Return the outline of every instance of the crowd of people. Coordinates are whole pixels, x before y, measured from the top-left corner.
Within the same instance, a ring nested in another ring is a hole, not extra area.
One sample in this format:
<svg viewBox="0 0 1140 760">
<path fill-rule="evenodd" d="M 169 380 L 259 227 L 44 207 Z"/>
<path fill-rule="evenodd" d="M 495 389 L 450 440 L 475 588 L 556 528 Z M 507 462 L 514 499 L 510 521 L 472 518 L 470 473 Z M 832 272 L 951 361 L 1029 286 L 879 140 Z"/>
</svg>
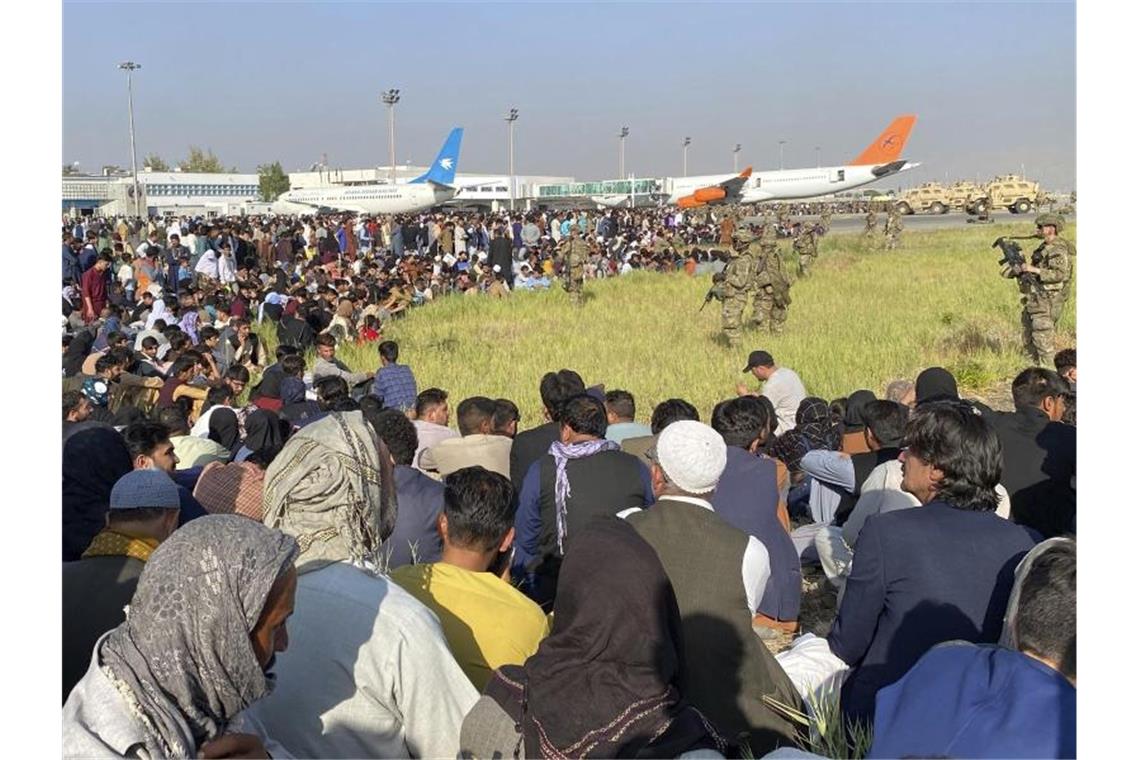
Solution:
<svg viewBox="0 0 1140 760">
<path fill-rule="evenodd" d="M 594 239 L 657 239 L 656 221 L 675 236 L 719 236 L 717 221 L 657 218 L 656 211 L 522 221 L 519 232 L 491 220 L 486 261 L 480 247 L 411 221 L 373 228 L 326 219 L 146 230 L 103 225 L 65 233 L 65 286 L 80 289 L 66 320 L 63 354 L 63 742 L 68 757 L 554 757 L 760 756 L 810 739 L 791 714 L 834 692 L 848 721 L 874 730 L 869 756 L 1071 757 L 1075 755 L 1075 349 L 1058 352 L 1054 368 L 1028 367 L 1011 384 L 1012 413 L 960 398 L 953 375 L 937 367 L 832 401 L 810 396 L 798 375 L 765 351 L 751 352 L 735 396 L 700 411 L 680 395 L 639 413 L 634 394 L 564 368 L 536 379 L 546 422 L 521 431 L 517 398 L 449 398 L 446 388 L 421 388 L 411 358 L 380 333 L 402 309 L 486 277 L 511 288 L 497 255 L 520 277 L 525 262 L 549 262 L 564 226 L 584 223 Z M 837 611 L 826 638 L 803 631 L 804 569 L 819 566 L 836 592 Z M 376 371 L 353 372 L 335 356 L 345 341 L 376 341 Z M 280 343 L 270 356 L 251 326 L 272 322 Z M 68 235 L 82 240 L 70 280 Z M 639 256 L 644 267 L 676 255 L 664 250 Z M 775 655 L 768 646 L 790 635 L 791 644 Z"/>
</svg>

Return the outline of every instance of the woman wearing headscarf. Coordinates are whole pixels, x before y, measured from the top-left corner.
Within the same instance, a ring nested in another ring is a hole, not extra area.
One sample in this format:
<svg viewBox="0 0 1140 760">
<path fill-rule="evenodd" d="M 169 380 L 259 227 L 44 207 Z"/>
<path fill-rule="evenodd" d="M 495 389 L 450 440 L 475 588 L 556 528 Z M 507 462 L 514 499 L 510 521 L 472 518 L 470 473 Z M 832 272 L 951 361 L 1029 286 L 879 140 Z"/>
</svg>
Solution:
<svg viewBox="0 0 1140 760">
<path fill-rule="evenodd" d="M 395 525 L 396 504 L 392 458 L 387 448 L 360 412 L 333 412 L 292 435 L 265 474 L 263 505 L 265 523 L 295 537 L 299 541 L 297 613 L 290 624 L 291 654 L 279 664 L 280 687 L 255 710 L 273 735 L 301 757 L 454 757 L 458 753 L 460 724 L 479 696 L 451 654 L 437 617 L 382 573 L 387 553 L 385 544 Z"/>
<path fill-rule="evenodd" d="M 831 419 L 828 402 L 819 397 L 807 397 L 800 403 L 796 413 L 796 426 L 777 438 L 771 453 L 786 464 L 795 481 L 801 474 L 799 463 L 805 453 L 815 449 L 838 450 L 841 444 L 840 428 Z"/>
<path fill-rule="evenodd" d="M 286 432 L 290 426 L 282 421 L 274 412 L 263 409 L 257 409 L 247 416 L 245 423 L 245 436 L 241 444 L 234 453 L 233 461 L 240 462 L 252 459 L 266 469 L 285 443 Z"/>
<path fill-rule="evenodd" d="M 233 452 L 241 440 L 238 417 L 235 411 L 227 407 L 217 407 L 210 415 L 208 426 L 208 438 L 214 441 L 229 450 Z"/>
<path fill-rule="evenodd" d="M 121 435 L 109 426 L 93 426 L 76 432 L 68 437 L 63 446 L 62 468 L 63 562 L 79 560 L 93 538 L 104 528 L 111 490 L 118 479 L 133 469 L 130 453 Z"/>
<path fill-rule="evenodd" d="M 877 399 L 871 390 L 857 390 L 848 397 L 843 420 L 843 430 L 842 441 L 840 450 L 849 455 L 864 453 L 870 450 L 866 442 L 864 434 L 865 429 L 864 410 Z"/>
<path fill-rule="evenodd" d="M 581 530 L 561 567 L 551 633 L 523 665 L 500 667 L 463 723 L 460 753 L 476 757 L 636 757 L 669 758 L 704 749 L 704 756 L 722 756 L 728 748 L 727 742 L 685 698 L 680 614 L 671 584 L 653 548 L 628 524 L 617 518 L 598 518 Z"/>
<path fill-rule="evenodd" d="M 298 545 L 292 538 L 247 519 L 231 516 L 206 516 L 178 530 L 152 553 L 140 578 L 126 620 L 96 643 L 90 667 L 64 706 L 63 756 L 174 758 L 281 755 L 282 750 L 267 739 L 262 728 L 242 712 L 272 691 L 275 653 L 287 649 L 285 622 L 294 606 Z"/>
<path fill-rule="evenodd" d="M 145 327 L 146 331 L 153 329 L 156 321 L 161 320 L 168 326 L 174 323 L 174 314 L 167 309 L 163 298 L 156 297 L 147 320 Z"/>
<path fill-rule="evenodd" d="M 281 386 L 285 376 L 280 372 L 269 372 L 263 375 L 261 382 L 253 390 L 251 403 L 261 409 L 277 412 L 281 410 L 283 403 L 281 396 Z"/>
</svg>

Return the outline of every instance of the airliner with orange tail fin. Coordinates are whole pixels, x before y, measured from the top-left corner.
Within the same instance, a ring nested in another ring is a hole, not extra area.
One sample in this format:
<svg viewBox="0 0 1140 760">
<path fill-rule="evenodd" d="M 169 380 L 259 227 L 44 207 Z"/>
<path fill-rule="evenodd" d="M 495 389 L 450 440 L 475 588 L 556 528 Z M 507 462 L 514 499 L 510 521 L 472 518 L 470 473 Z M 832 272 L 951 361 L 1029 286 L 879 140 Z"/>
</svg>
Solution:
<svg viewBox="0 0 1140 760">
<path fill-rule="evenodd" d="M 751 203 L 772 200 L 790 200 L 816 197 L 853 189 L 919 166 L 900 157 L 917 118 L 913 115 L 898 116 L 851 164 L 839 166 L 755 172 L 749 167 L 737 174 L 667 179 L 668 203 L 687 208 L 726 203 Z"/>
</svg>

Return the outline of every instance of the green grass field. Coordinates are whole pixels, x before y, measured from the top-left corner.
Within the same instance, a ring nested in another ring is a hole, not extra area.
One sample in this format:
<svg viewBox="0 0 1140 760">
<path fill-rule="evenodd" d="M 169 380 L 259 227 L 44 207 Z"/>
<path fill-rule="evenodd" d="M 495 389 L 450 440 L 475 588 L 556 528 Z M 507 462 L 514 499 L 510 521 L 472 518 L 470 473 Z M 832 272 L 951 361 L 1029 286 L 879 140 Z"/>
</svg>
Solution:
<svg viewBox="0 0 1140 760">
<path fill-rule="evenodd" d="M 538 382 L 546 371 L 571 367 L 588 383 L 629 390 L 636 398 L 639 420 L 647 421 L 656 402 L 680 396 L 695 404 L 705 420 L 715 402 L 734 395 L 736 381 L 756 382 L 740 372 L 750 349 L 770 350 L 778 364 L 796 369 L 811 394 L 830 399 L 866 387 L 880 394 L 891 379 L 912 378 L 923 368 L 940 364 L 954 373 L 963 391 L 998 401 L 1008 398 L 1008 382 L 1029 363 L 1021 353 L 1019 296 L 1015 282 L 1001 277 L 992 240 L 1002 234 L 1028 234 L 1032 229 L 1028 218 L 1024 223 L 923 232 L 904 232 L 900 249 L 890 253 L 867 247 L 858 233 L 825 235 L 812 276 L 793 284 L 791 310 L 782 336 L 747 332 L 744 347 L 730 350 L 719 336 L 720 310 L 716 301 L 697 313 L 712 278 L 644 273 L 586 283 L 587 305 L 574 310 L 560 287 L 546 293 L 518 293 L 504 299 L 447 297 L 387 326 L 384 337 L 399 341 L 401 360 L 413 366 L 420 389 L 436 385 L 448 391 L 454 404 L 471 395 L 511 398 L 521 408 L 523 428 L 542 422 Z M 354 369 L 375 369 L 379 362 L 373 346 L 338 348 L 338 357 Z M 1075 344 L 1075 298 L 1071 298 L 1059 327 L 1057 349 Z M 795 272 L 789 241 L 780 241 L 790 271 Z M 1064 235 L 1075 242 L 1075 228 L 1067 228 Z M 1022 241 L 1027 256 L 1035 241 Z"/>
</svg>

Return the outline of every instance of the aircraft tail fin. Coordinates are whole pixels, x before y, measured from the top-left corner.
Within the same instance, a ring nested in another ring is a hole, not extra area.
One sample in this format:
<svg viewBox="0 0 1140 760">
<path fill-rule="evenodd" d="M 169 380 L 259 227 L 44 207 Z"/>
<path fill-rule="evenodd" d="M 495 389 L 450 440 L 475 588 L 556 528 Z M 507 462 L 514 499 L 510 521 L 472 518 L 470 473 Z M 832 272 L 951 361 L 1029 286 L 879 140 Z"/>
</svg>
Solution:
<svg viewBox="0 0 1140 760">
<path fill-rule="evenodd" d="M 887 163 L 897 160 L 905 146 L 910 133 L 916 121 L 916 115 L 906 115 L 895 118 L 890 124 L 857 158 L 852 161 L 852 165 L 874 165 Z"/>
<path fill-rule="evenodd" d="M 454 182 L 464 128 L 454 128 L 449 135 L 428 171 L 424 174 L 410 181 L 412 183 L 432 182 L 438 184 L 451 186 Z"/>
</svg>

